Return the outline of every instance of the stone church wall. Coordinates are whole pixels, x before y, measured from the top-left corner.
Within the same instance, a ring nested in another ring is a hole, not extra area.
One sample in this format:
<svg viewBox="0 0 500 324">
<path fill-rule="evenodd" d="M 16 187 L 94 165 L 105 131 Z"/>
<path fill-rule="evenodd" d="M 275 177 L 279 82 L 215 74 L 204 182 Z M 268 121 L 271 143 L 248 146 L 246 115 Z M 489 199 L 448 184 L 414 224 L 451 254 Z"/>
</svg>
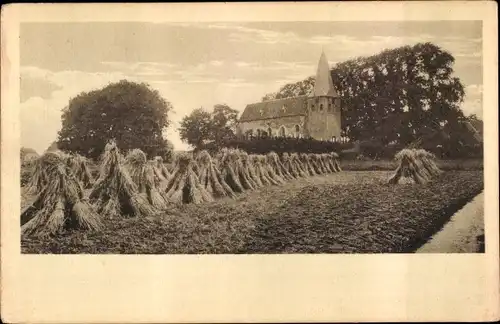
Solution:
<svg viewBox="0 0 500 324">
<path fill-rule="evenodd" d="M 306 133 L 313 138 L 319 140 L 330 140 L 334 137 L 339 139 L 341 134 L 340 106 L 334 102 L 331 98 L 323 97 L 310 100 L 309 104 L 308 115 L 305 122 Z M 319 105 L 322 105 L 323 109 L 319 110 Z"/>
<path fill-rule="evenodd" d="M 308 120 L 308 124 L 309 135 L 313 138 L 319 140 L 330 140 L 335 136 L 338 140 L 341 134 L 340 131 L 340 127 L 339 118 L 332 114 L 311 113 Z"/>
<path fill-rule="evenodd" d="M 267 133 L 269 128 L 271 128 L 272 136 L 280 136 L 280 128 L 284 127 L 285 136 L 291 136 L 293 137 L 297 136 L 296 130 L 296 126 L 299 126 L 299 134 L 303 137 L 304 124 L 305 116 L 291 116 L 287 117 L 284 117 L 273 119 L 240 122 L 238 125 L 238 134 L 246 134 L 250 130 L 252 130 L 254 136 L 257 136 L 258 129 Z"/>
</svg>

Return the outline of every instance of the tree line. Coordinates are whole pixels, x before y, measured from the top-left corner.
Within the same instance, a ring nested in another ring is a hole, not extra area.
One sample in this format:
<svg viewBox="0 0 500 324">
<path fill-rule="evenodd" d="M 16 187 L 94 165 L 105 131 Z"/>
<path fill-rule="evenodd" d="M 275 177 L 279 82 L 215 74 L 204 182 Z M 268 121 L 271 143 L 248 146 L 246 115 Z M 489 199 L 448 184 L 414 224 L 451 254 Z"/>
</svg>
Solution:
<svg viewBox="0 0 500 324">
<path fill-rule="evenodd" d="M 379 54 L 367 57 L 360 57 L 337 64 L 331 71 L 332 80 L 342 100 L 342 135 L 354 140 L 378 140 L 384 145 L 393 142 L 409 144 L 422 138 L 433 141 L 462 142 L 470 142 L 470 132 L 464 131 L 464 124 L 468 119 L 460 108 L 465 95 L 464 87 L 460 80 L 453 75 L 454 58 L 450 53 L 431 43 L 420 43 L 413 46 L 406 46 L 383 51 Z M 274 93 L 266 94 L 261 100 L 276 99 L 311 94 L 314 87 L 314 76 L 304 80 L 286 85 Z"/>
<path fill-rule="evenodd" d="M 432 148 L 438 146 L 445 150 L 466 152 L 471 146 L 478 147 L 465 123 L 476 117 L 466 117 L 460 107 L 465 95 L 463 83 L 453 74 L 454 57 L 450 53 L 431 43 L 421 43 L 413 46 L 406 46 L 383 51 L 377 55 L 360 57 L 337 64 L 331 71 L 333 82 L 342 100 L 342 136 L 354 141 L 376 142 L 382 147 L 390 144 L 427 146 Z M 172 144 L 163 137 L 171 122 L 168 115 L 173 109 L 171 103 L 146 84 L 123 80 L 98 90 L 83 92 L 70 100 L 62 115 L 62 129 L 58 132 L 57 148 L 91 157 L 100 156 L 108 139 L 114 139 L 121 150 L 140 148 L 150 157 L 158 155 L 168 159 L 172 152 Z M 210 146 L 220 147 L 235 139 L 235 129 L 238 119 L 238 111 L 225 104 L 214 105 L 211 111 L 199 108 L 182 118 L 178 131 L 182 140 L 195 148 Z M 267 94 L 261 99 L 268 100 L 310 94 L 314 87 L 314 76 L 282 87 L 276 92 Z"/>
</svg>

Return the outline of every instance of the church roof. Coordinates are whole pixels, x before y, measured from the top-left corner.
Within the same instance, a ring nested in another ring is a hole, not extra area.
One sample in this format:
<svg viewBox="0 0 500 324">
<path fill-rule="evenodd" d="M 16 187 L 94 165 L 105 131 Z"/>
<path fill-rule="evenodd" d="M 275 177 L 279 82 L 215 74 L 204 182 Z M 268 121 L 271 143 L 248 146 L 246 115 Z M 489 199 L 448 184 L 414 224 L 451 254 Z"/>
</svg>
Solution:
<svg viewBox="0 0 500 324">
<path fill-rule="evenodd" d="M 326 56 L 324 52 L 322 52 L 318 65 L 317 73 L 316 74 L 315 85 L 313 95 L 316 96 L 331 96 L 338 97 L 334 87 L 328 62 Z"/>
<path fill-rule="evenodd" d="M 300 97 L 286 98 L 261 102 L 247 105 L 239 120 L 242 121 L 247 121 L 280 118 L 290 116 L 305 115 L 306 113 L 308 96 L 298 96 Z"/>
<path fill-rule="evenodd" d="M 240 121 L 247 121 L 280 118 L 289 116 L 306 115 L 308 96 L 299 96 L 297 97 L 280 99 L 256 103 L 247 105 L 240 118 Z M 325 53 L 322 52 L 319 62 L 316 77 L 314 90 L 312 96 L 327 96 L 338 97 L 334 87 L 328 62 Z"/>
</svg>

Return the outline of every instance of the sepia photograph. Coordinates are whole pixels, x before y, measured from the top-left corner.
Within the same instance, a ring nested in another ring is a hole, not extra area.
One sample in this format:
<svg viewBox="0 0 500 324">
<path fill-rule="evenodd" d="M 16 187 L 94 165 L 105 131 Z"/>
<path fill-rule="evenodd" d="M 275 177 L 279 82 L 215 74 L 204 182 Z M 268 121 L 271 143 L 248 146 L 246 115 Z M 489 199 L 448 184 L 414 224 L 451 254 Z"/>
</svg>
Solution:
<svg viewBox="0 0 500 324">
<path fill-rule="evenodd" d="M 497 15 L 495 2 L 424 1 L 364 2 L 105 4 L 34 4 L 2 6 L 1 30 L 2 99 L 1 120 L 1 320 L 10 323 L 293 322 L 478 321 L 499 319 L 498 107 Z"/>
<path fill-rule="evenodd" d="M 70 23 L 22 23 L 20 27 L 21 184 L 22 188 L 21 237 L 22 253 L 208 254 L 289 253 L 484 253 L 482 78 L 482 21 L 312 22 L 191 23 L 132 23 L 122 22 Z"/>
</svg>

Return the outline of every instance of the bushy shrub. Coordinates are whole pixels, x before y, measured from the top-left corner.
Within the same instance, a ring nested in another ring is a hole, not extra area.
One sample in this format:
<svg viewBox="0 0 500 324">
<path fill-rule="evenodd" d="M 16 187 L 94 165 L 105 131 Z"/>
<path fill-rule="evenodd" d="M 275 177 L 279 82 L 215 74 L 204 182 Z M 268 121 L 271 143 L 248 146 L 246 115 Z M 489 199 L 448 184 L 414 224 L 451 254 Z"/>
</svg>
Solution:
<svg viewBox="0 0 500 324">
<path fill-rule="evenodd" d="M 224 147 L 229 148 L 236 148 L 244 151 L 250 154 L 266 154 L 270 152 L 275 152 L 279 154 L 295 152 L 298 153 L 321 153 L 338 152 L 352 147 L 352 143 L 344 143 L 301 138 L 264 137 L 250 139 L 240 138 L 236 138 L 224 141 L 219 146 L 214 143 L 207 144 L 200 148 L 210 152 L 214 152 L 219 150 Z"/>
</svg>

